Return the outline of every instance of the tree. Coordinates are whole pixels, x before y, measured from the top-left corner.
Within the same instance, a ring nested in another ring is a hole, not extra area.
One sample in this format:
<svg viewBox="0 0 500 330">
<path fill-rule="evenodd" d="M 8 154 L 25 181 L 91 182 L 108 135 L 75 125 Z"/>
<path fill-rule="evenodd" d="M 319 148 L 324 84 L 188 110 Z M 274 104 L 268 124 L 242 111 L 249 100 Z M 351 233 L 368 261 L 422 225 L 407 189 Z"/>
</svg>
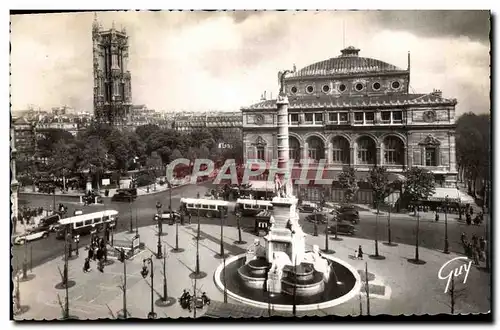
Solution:
<svg viewBox="0 0 500 330">
<path fill-rule="evenodd" d="M 158 154 L 157 152 L 152 152 L 149 158 L 148 157 L 147 166 L 148 170 L 153 181 L 155 186 L 154 188 L 156 191 L 156 179 L 157 175 L 156 174 L 158 170 L 162 168 L 163 162 L 162 164 L 162 159 Z"/>
<path fill-rule="evenodd" d="M 356 170 L 352 167 L 345 167 L 339 175 L 338 180 L 341 185 L 345 190 L 344 192 L 345 202 L 348 203 L 352 202 L 359 188 L 356 176 Z"/>
<path fill-rule="evenodd" d="M 485 114 L 477 115 L 471 112 L 463 114 L 457 121 L 456 136 L 456 155 L 460 179 L 465 179 L 470 193 L 476 193 L 476 188 L 475 184 L 478 178 L 487 179 L 490 165 L 490 155 L 489 148 L 491 135 L 490 130 L 491 123 L 489 114 Z"/>
<path fill-rule="evenodd" d="M 63 189 L 66 190 L 66 177 L 71 174 L 74 168 L 75 162 L 75 156 L 72 151 L 76 149 L 60 140 L 55 146 L 53 152 L 52 156 L 49 162 L 49 166 L 51 173 L 58 177 L 62 177 L 63 181 Z"/>
<path fill-rule="evenodd" d="M 160 127 L 158 125 L 152 124 L 145 124 L 147 125 L 142 125 L 137 127 L 135 131 L 135 132 L 140 139 L 144 142 L 154 133 L 161 131 Z"/>
<path fill-rule="evenodd" d="M 380 204 L 382 203 L 389 192 L 389 182 L 387 170 L 385 167 L 378 167 L 373 167 L 369 173 L 368 182 L 373 192 L 373 200 L 377 210 L 376 215 L 376 221 L 375 250 L 375 254 L 374 258 L 379 259 L 384 258 L 379 255 L 378 244 L 378 220 L 380 208 Z"/>
<path fill-rule="evenodd" d="M 80 154 L 78 158 L 78 167 L 79 171 L 83 172 L 89 170 L 91 175 L 97 175 L 97 186 L 99 190 L 99 176 L 105 171 L 112 165 L 112 161 L 108 155 L 108 150 L 105 144 L 99 137 L 93 136 L 82 146 Z"/>
<path fill-rule="evenodd" d="M 423 200 L 426 200 L 434 193 L 435 189 L 434 175 L 426 169 L 418 167 L 412 167 L 405 172 L 404 190 L 403 194 L 406 200 L 409 200 L 414 205 L 419 203 Z M 417 209 L 417 222 L 416 235 L 415 254 L 415 258 L 409 261 L 419 264 L 426 263 L 419 259 L 419 219 L 418 206 Z"/>
<path fill-rule="evenodd" d="M 180 150 L 178 149 L 174 149 L 171 154 L 170 159 L 171 157 L 171 160 L 179 159 L 180 158 L 184 158 L 184 157 Z"/>
</svg>

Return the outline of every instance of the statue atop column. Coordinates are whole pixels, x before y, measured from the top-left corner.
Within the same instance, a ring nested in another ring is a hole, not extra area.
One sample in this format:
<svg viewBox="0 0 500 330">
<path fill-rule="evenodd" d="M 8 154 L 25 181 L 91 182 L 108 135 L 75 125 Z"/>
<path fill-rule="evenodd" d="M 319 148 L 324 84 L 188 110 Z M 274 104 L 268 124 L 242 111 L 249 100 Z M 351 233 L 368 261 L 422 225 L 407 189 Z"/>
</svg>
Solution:
<svg viewBox="0 0 500 330">
<path fill-rule="evenodd" d="M 283 70 L 285 71 L 280 71 L 278 74 L 279 83 L 280 87 L 278 95 L 278 100 L 283 100 L 286 95 L 284 88 L 285 85 L 284 80 L 285 79 L 287 74 L 293 72 L 290 70 Z"/>
</svg>

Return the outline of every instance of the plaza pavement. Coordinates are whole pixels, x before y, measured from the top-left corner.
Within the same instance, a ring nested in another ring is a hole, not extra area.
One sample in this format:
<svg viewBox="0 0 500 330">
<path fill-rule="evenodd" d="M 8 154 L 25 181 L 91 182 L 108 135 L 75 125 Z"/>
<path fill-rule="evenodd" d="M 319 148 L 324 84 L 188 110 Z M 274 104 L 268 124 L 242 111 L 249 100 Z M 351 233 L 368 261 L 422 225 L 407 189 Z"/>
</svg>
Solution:
<svg viewBox="0 0 500 330">
<path fill-rule="evenodd" d="M 343 236 L 341 241 L 335 241 L 330 237 L 329 248 L 335 250 L 334 257 L 345 260 L 359 271 L 364 271 L 367 262 L 369 277 L 371 315 L 382 314 L 400 315 L 450 313 L 449 295 L 444 293 L 445 281 L 438 279 L 438 272 L 443 264 L 457 256 L 423 248 L 419 249 L 420 259 L 426 261 L 425 265 L 410 264 L 407 259 L 414 257 L 415 247 L 401 244 L 392 248 L 379 242 L 379 252 L 386 260 L 373 260 L 368 256 L 374 253 L 374 241 Z M 123 274 L 123 263 L 111 258 L 115 263 L 105 267 L 104 274 L 97 271 L 95 262 L 91 262 L 92 272 L 83 273 L 82 268 L 87 252 L 81 246 L 79 258 L 69 261 L 69 279 L 77 283 L 69 289 L 70 315 L 83 319 L 110 318 L 117 315 L 122 308 L 122 294 L 119 288 Z M 175 245 L 175 226 L 164 225 L 164 233 L 169 233 L 161 238 L 168 252 L 167 266 L 168 295 L 177 301 L 170 307 L 154 307 L 158 317 L 193 317 L 192 313 L 182 309 L 177 302 L 184 288 L 192 290 L 194 282 L 189 276 L 195 267 L 195 245 L 196 223 L 179 227 L 179 247 L 186 249 L 181 253 L 169 252 Z M 58 301 L 58 294 L 64 304 L 65 290 L 54 287 L 62 281 L 58 269 L 63 269 L 64 262 L 62 256 L 33 269 L 34 279 L 20 283 L 21 306 L 28 306 L 28 311 L 14 317 L 15 320 L 49 320 L 62 318 L 62 311 Z M 146 249 L 127 262 L 127 307 L 131 317 L 145 318 L 150 310 L 150 276 L 143 279 L 140 274 L 143 264 L 143 258 L 150 257 L 156 249 L 157 242 L 156 227 L 150 226 L 139 229 L 141 241 L 145 243 Z M 455 313 L 484 313 L 490 311 L 490 274 L 472 265 L 465 285 L 462 276 L 455 281 L 456 288 L 465 290 L 456 301 Z M 219 251 L 220 226 L 216 225 L 219 219 L 214 219 L 214 225 L 201 225 L 202 239 L 200 243 L 200 269 L 208 275 L 197 281 L 198 288 L 214 301 L 223 302 L 223 295 L 214 284 L 213 274 L 222 260 L 215 258 Z M 360 315 L 360 299 L 366 314 L 366 299 L 363 293 L 347 302 L 325 310 L 298 313 L 298 315 Z M 247 241 L 246 246 L 232 243 L 239 238 L 235 227 L 224 227 L 224 234 L 226 254 L 238 255 L 243 253 L 256 237 L 249 233 L 242 231 L 243 240 Z M 162 261 L 154 258 L 154 301 L 158 300 L 163 293 Z M 314 244 L 324 247 L 326 237 L 306 235 L 306 249 L 311 249 Z M 354 258 L 355 250 L 361 244 L 365 254 L 363 261 Z M 131 238 L 133 234 L 121 233 L 115 235 L 115 240 Z M 198 317 L 207 311 L 206 307 L 196 312 Z M 229 297 L 228 303 L 240 304 Z"/>
</svg>

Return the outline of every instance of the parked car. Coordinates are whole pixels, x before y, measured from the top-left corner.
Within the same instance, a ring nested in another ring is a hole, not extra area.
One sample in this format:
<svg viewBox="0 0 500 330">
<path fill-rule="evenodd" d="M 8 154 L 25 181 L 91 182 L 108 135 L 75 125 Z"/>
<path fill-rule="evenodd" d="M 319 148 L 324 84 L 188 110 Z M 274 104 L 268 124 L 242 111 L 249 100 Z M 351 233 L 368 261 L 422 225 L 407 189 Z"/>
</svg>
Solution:
<svg viewBox="0 0 500 330">
<path fill-rule="evenodd" d="M 120 193 L 123 192 L 128 193 L 134 196 L 137 196 L 137 188 L 120 188 L 122 189 L 118 189 L 117 188 L 116 193 Z"/>
<path fill-rule="evenodd" d="M 46 228 L 37 227 L 25 233 L 14 238 L 14 242 L 13 243 L 17 245 L 22 245 L 28 242 L 43 238 L 45 238 L 49 236 L 49 232 Z"/>
<path fill-rule="evenodd" d="M 354 213 L 359 214 L 359 212 L 355 207 L 355 206 L 347 204 L 343 204 L 345 205 L 342 205 L 337 209 L 339 213 L 349 212 L 353 212 Z"/>
<path fill-rule="evenodd" d="M 328 220 L 329 221 L 333 221 L 333 217 L 327 214 L 321 213 L 317 213 L 315 214 L 311 214 L 306 217 L 305 220 L 313 223 L 317 222 L 319 224 L 326 224 Z"/>
<path fill-rule="evenodd" d="M 313 203 L 308 202 L 304 202 L 299 206 L 297 207 L 298 211 L 304 213 L 311 213 L 319 211 L 319 209 L 317 205 Z"/>
<path fill-rule="evenodd" d="M 129 202 L 134 200 L 138 197 L 137 196 L 125 191 L 120 191 L 116 193 L 115 193 L 112 198 L 111 200 L 113 201 L 124 202 Z"/>
<path fill-rule="evenodd" d="M 330 226 L 328 231 L 332 234 L 338 233 L 339 234 L 344 234 L 354 236 L 356 231 L 357 231 L 355 227 L 351 224 L 343 223 L 341 222 L 337 222 L 336 224 Z"/>
<path fill-rule="evenodd" d="M 352 223 L 353 224 L 358 224 L 360 220 L 359 213 L 357 212 L 350 211 L 346 211 L 342 213 L 340 213 L 336 216 L 339 221 L 347 221 Z"/>
</svg>

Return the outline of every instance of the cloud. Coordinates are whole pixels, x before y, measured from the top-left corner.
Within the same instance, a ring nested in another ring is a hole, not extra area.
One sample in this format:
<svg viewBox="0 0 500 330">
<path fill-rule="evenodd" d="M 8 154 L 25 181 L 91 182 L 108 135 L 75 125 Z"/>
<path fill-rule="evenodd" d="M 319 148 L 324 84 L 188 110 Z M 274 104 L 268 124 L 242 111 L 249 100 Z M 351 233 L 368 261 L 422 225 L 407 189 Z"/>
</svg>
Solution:
<svg viewBox="0 0 500 330">
<path fill-rule="evenodd" d="M 277 94 L 277 72 L 296 64 L 298 69 L 319 61 L 338 56 L 343 46 L 354 45 L 361 49 L 360 56 L 375 58 L 403 68 L 407 67 L 407 52 L 411 50 L 411 85 L 417 93 L 429 93 L 435 88 L 442 89 L 444 96 L 458 98 L 457 112 L 488 112 L 490 108 L 489 99 L 489 12 L 406 12 L 402 11 L 382 12 L 371 11 L 265 12 L 244 11 L 210 12 L 206 11 L 188 12 L 173 11 L 151 12 L 130 12 L 99 12 L 98 17 L 105 29 L 110 28 L 114 20 L 116 28 L 126 27 L 130 45 L 129 69 L 132 75 L 132 95 L 134 104 L 145 104 L 156 110 L 234 110 L 257 101 L 264 90 Z M 91 28 L 94 17 L 93 13 L 21 15 L 12 16 L 11 90 L 13 109 L 24 109 L 29 104 L 36 104 L 44 108 L 65 104 L 92 112 L 93 89 Z"/>
<path fill-rule="evenodd" d="M 428 37 L 467 37 L 474 41 L 479 41 L 485 43 L 489 43 L 490 22 L 490 12 L 485 10 L 481 11 L 467 11 L 453 10 L 443 11 L 423 10 L 421 11 L 378 11 L 373 14 L 375 20 L 380 25 L 388 29 L 407 31 L 419 36 Z"/>
</svg>

